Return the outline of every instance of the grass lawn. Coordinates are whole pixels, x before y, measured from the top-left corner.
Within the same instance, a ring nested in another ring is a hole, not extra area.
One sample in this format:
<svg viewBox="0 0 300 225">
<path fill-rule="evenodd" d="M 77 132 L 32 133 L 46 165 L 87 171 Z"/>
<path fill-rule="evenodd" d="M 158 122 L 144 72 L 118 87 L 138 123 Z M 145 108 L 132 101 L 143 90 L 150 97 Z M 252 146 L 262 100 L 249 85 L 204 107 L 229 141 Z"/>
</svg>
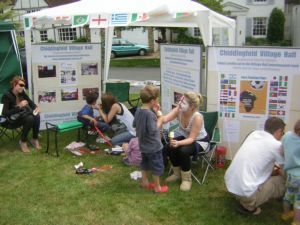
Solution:
<svg viewBox="0 0 300 225">
<path fill-rule="evenodd" d="M 106 155 L 103 151 L 104 146 L 99 145 L 102 149 L 99 154 L 92 154 L 80 156 L 75 156 L 63 149 L 67 144 L 76 139 L 76 132 L 68 132 L 60 135 L 59 140 L 60 157 L 54 156 L 54 146 L 52 142 L 52 155 L 47 155 L 43 150 L 37 153 L 34 149 L 30 154 L 23 154 L 20 150 L 17 141 L 1 140 L 0 151 L 0 224 L 15 225 L 22 224 L 26 225 L 31 224 L 43 225 L 48 224 L 62 225 L 79 224 L 138 224 L 188 224 L 211 225 L 280 225 L 289 224 L 280 220 L 281 206 L 281 201 L 275 200 L 262 206 L 263 211 L 261 215 L 252 217 L 239 215 L 235 211 L 236 203 L 233 197 L 226 192 L 223 178 L 225 170 L 219 169 L 210 172 L 204 185 L 200 186 L 194 180 L 191 192 L 180 192 L 178 183 L 171 184 L 169 194 L 155 194 L 150 191 L 139 188 L 138 181 L 131 180 L 129 174 L 139 168 L 128 167 L 121 162 L 122 156 L 116 156 Z M 80 162 L 81 160 L 86 168 L 98 167 L 104 165 L 113 165 L 112 169 L 102 172 L 98 172 L 88 175 L 77 175 L 72 167 Z M 46 143 L 46 134 L 42 132 L 41 142 L 44 147 Z M 200 173 L 203 172 L 199 163 L 192 168 Z M 165 172 L 163 179 L 167 176 Z"/>
<path fill-rule="evenodd" d="M 114 59 L 110 61 L 110 66 L 113 67 L 160 67 L 160 59 L 154 58 L 143 59 L 135 58 L 137 59 L 129 58 L 117 58 L 119 59 Z"/>
</svg>

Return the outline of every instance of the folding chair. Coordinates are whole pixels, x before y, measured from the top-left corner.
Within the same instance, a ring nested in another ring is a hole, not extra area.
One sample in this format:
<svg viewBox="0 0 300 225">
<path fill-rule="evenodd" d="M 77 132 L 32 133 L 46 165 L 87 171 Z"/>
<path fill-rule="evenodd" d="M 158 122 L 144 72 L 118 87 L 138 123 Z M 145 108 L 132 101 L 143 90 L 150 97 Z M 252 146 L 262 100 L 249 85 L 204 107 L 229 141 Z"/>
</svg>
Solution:
<svg viewBox="0 0 300 225">
<path fill-rule="evenodd" d="M 204 151 L 198 153 L 197 157 L 202 161 L 202 168 L 204 164 L 205 165 L 206 165 L 205 171 L 201 181 L 197 177 L 192 170 L 192 175 L 195 180 L 201 185 L 203 184 L 206 178 L 209 169 L 214 169 L 214 167 L 212 163 L 212 159 L 216 149 L 217 145 L 220 141 L 220 131 L 217 127 L 218 116 L 218 112 L 216 111 L 212 111 L 214 112 L 201 112 L 203 116 L 204 120 L 205 129 L 207 132 L 209 137 L 209 141 L 207 146 L 204 150 Z"/>
<path fill-rule="evenodd" d="M 134 116 L 135 111 L 139 104 L 140 98 L 132 99 L 129 98 L 130 87 L 130 83 L 128 82 L 118 82 L 112 83 L 108 82 L 107 84 L 106 82 L 106 93 L 110 93 L 117 98 L 119 102 L 128 103 L 131 108 L 129 109 Z"/>
<path fill-rule="evenodd" d="M 4 136 L 5 137 L 11 140 L 15 140 L 15 138 L 19 137 L 21 133 L 22 129 L 23 128 L 19 126 L 15 126 L 12 124 L 7 123 L 7 118 L 3 115 L 2 114 L 3 104 L 0 104 L 0 140 L 4 140 Z"/>
</svg>

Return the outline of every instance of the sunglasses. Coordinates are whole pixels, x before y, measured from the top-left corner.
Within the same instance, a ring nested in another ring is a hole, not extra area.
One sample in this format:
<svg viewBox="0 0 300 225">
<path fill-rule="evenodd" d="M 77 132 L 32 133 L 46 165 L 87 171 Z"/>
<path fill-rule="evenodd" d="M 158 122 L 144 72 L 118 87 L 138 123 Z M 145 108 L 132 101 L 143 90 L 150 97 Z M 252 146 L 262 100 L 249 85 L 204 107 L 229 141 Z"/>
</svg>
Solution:
<svg viewBox="0 0 300 225">
<path fill-rule="evenodd" d="M 21 83 L 22 84 L 18 83 L 19 86 L 21 87 L 25 87 L 25 84 Z"/>
</svg>

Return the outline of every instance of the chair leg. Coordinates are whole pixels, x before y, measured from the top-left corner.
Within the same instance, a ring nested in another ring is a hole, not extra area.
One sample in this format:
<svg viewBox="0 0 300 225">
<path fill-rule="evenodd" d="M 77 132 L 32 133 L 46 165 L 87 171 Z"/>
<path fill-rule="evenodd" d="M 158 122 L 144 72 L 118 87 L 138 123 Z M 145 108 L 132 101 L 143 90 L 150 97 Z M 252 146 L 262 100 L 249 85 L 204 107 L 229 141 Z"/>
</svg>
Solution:
<svg viewBox="0 0 300 225">
<path fill-rule="evenodd" d="M 58 137 L 58 134 L 57 136 L 58 131 L 56 129 L 55 132 L 55 146 L 57 158 L 59 156 L 58 149 L 58 139 L 57 141 Z"/>
<path fill-rule="evenodd" d="M 197 178 L 193 172 L 191 172 L 192 177 L 194 178 L 199 185 L 202 185 L 201 181 Z"/>
<path fill-rule="evenodd" d="M 46 152 L 48 155 L 49 151 L 49 137 L 50 139 L 49 135 L 49 131 L 47 127 L 46 131 L 47 137 L 47 145 Z"/>
</svg>

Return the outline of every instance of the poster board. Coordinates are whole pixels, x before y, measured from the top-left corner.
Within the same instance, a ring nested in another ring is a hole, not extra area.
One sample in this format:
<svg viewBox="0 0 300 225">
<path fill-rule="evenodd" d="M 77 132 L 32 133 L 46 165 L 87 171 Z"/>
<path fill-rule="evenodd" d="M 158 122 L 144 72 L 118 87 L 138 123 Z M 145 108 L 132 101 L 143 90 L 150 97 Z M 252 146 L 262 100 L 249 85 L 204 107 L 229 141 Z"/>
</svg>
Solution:
<svg viewBox="0 0 300 225">
<path fill-rule="evenodd" d="M 222 145 L 226 145 L 229 150 L 228 156 L 232 158 L 246 135 L 252 130 L 257 129 L 262 129 L 266 119 L 271 116 L 275 116 L 283 119 L 287 125 L 285 130 L 291 130 L 296 120 L 299 119 L 300 103 L 296 100 L 300 93 L 299 89 L 296 84 L 300 82 L 300 49 L 288 48 L 271 48 L 262 47 L 258 48 L 226 47 L 209 47 L 208 50 L 207 90 L 208 94 L 208 110 L 215 110 L 219 111 L 219 125 L 222 135 Z"/>
<path fill-rule="evenodd" d="M 85 94 L 91 90 L 100 93 L 101 91 L 101 67 L 100 63 L 101 55 L 101 48 L 100 44 L 95 44 L 86 43 L 82 44 L 32 45 L 32 66 L 33 92 L 34 100 L 41 110 L 41 129 L 45 129 L 45 122 L 50 122 L 56 124 L 62 122 L 76 119 L 78 111 L 86 104 L 85 99 Z"/>
<path fill-rule="evenodd" d="M 189 91 L 195 91 L 200 93 L 200 85 L 201 65 L 202 61 L 201 60 L 202 51 L 200 45 L 177 45 L 161 44 L 160 50 L 161 56 L 160 55 L 161 64 L 161 97 L 162 109 L 163 113 L 167 113 L 171 111 L 172 105 L 177 104 L 181 97 L 184 92 Z"/>
</svg>

